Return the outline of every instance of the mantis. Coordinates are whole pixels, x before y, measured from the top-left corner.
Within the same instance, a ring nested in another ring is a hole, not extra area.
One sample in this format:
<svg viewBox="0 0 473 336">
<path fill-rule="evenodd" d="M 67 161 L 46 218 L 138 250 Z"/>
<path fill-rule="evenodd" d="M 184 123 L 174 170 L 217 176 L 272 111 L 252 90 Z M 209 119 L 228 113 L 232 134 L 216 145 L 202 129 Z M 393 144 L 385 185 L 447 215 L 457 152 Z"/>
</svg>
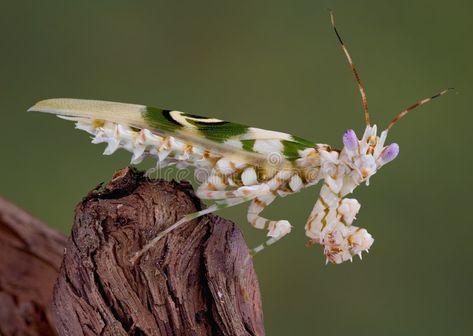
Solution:
<svg viewBox="0 0 473 336">
<path fill-rule="evenodd" d="M 253 254 L 276 242 L 291 232 L 292 227 L 289 221 L 268 219 L 260 215 L 277 197 L 284 197 L 321 182 L 320 194 L 305 224 L 305 232 L 310 244 L 322 244 L 327 262 L 338 264 L 348 260 L 369 250 L 374 240 L 367 230 L 353 225 L 356 215 L 360 209 L 360 204 L 356 199 L 347 197 L 362 183 L 368 184 L 369 180 L 382 167 L 397 157 L 399 153 L 399 147 L 396 143 L 386 144 L 389 131 L 398 121 L 414 109 L 446 93 L 451 89 L 446 89 L 428 98 L 422 99 L 399 113 L 387 127 L 378 134 L 377 126 L 371 123 L 365 91 L 351 57 L 335 25 L 334 17 L 331 12 L 332 26 L 355 77 L 364 107 L 365 131 L 359 138 L 353 130 L 348 130 L 342 135 L 343 148 L 337 149 L 289 134 L 252 127 L 242 124 L 189 114 L 183 112 L 140 105 L 102 101 L 63 98 L 43 100 L 31 107 L 29 111 L 51 113 L 76 123 L 76 128 L 88 132 L 92 137 L 92 143 L 107 143 L 104 155 L 112 155 L 119 147 L 132 153 L 131 164 L 140 163 L 147 155 L 156 158 L 158 169 L 174 164 L 180 169 L 192 166 L 200 183 L 195 194 L 201 199 L 215 202 L 207 208 L 187 215 L 155 237 L 133 256 L 131 261 L 135 262 L 169 232 L 191 220 L 214 211 L 248 202 L 247 220 L 254 228 L 266 230 L 269 238 L 266 242 L 253 249 Z"/>
</svg>

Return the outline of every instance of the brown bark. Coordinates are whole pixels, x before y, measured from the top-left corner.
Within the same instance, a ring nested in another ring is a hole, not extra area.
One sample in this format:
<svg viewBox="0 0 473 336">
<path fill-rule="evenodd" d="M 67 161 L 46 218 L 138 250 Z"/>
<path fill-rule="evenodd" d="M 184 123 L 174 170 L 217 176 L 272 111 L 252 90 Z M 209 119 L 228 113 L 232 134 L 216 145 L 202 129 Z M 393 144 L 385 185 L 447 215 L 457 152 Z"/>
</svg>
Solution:
<svg viewBox="0 0 473 336">
<path fill-rule="evenodd" d="M 260 297 L 258 283 L 248 251 L 241 233 L 233 223 L 212 215 L 201 217 L 168 234 L 135 265 L 130 264 L 129 258 L 155 235 L 188 213 L 201 209 L 201 203 L 193 194 L 191 186 L 185 183 L 147 180 L 142 174 L 127 168 L 118 172 L 104 188 L 91 192 L 76 208 L 75 220 L 54 294 L 53 308 L 59 335 L 264 335 Z"/>
<path fill-rule="evenodd" d="M 54 284 L 57 278 L 66 242 L 65 236 L 49 228 L 39 221 L 33 218 L 22 210 L 0 197 L 0 335 L 40 335 L 44 336 L 55 335 L 50 306 Z"/>
</svg>

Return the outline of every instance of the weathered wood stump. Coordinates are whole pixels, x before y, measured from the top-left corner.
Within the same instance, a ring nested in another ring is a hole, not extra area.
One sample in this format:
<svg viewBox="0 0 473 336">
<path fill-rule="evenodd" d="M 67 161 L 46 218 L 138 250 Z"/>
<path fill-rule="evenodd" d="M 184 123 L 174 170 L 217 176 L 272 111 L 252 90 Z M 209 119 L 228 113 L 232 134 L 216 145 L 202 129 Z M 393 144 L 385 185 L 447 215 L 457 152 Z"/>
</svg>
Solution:
<svg viewBox="0 0 473 336">
<path fill-rule="evenodd" d="M 0 336 L 18 335 L 43 336 L 56 335 L 50 307 L 54 284 L 58 275 L 67 237 L 49 228 L 0 196 Z"/>
<path fill-rule="evenodd" d="M 92 192 L 77 206 L 74 223 L 54 293 L 53 310 L 59 335 L 264 335 L 259 287 L 248 250 L 241 233 L 233 223 L 213 215 L 204 216 L 185 225 L 166 236 L 135 265 L 130 262 L 130 257 L 159 232 L 175 222 L 186 214 L 201 209 L 202 204 L 195 196 L 189 184 L 147 179 L 142 173 L 127 168 L 118 172 L 106 186 Z"/>
</svg>

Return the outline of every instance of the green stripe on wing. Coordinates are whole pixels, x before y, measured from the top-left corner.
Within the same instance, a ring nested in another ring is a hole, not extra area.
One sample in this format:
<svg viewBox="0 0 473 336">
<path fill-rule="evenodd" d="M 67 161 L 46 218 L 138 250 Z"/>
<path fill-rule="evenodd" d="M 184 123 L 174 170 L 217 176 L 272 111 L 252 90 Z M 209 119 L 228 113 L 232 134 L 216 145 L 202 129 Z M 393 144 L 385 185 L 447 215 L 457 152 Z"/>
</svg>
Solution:
<svg viewBox="0 0 473 336">
<path fill-rule="evenodd" d="M 153 107 L 146 106 L 145 110 L 141 113 L 146 122 L 153 128 L 160 129 L 167 132 L 175 132 L 178 130 L 183 128 L 183 126 L 173 119 L 170 114 L 171 110 L 166 110 Z"/>
<path fill-rule="evenodd" d="M 155 108 L 153 107 L 147 107 L 143 114 L 144 119 L 154 128 L 161 129 L 168 131 L 191 130 L 201 135 L 207 139 L 215 142 L 222 143 L 231 138 L 233 138 L 246 133 L 249 127 L 245 125 L 225 121 L 213 118 L 209 118 L 186 113 L 178 111 L 173 111 Z"/>
<path fill-rule="evenodd" d="M 249 127 L 241 124 L 223 121 L 219 123 L 209 123 L 209 124 L 198 121 L 190 121 L 203 136 L 209 140 L 221 143 L 247 133 Z"/>
<path fill-rule="evenodd" d="M 261 142 L 279 140 L 283 146 L 282 154 L 290 161 L 296 160 L 299 156 L 299 151 L 316 146 L 313 142 L 294 136 L 283 133 L 254 128 L 246 125 L 190 114 L 178 111 L 171 111 L 147 107 L 144 117 L 154 129 L 155 128 L 170 131 L 184 132 L 187 130 L 203 136 L 207 140 L 232 147 L 236 147 L 236 143 L 240 142 L 242 149 L 248 152 L 255 153 L 255 142 L 259 141 L 259 147 L 267 147 L 261 146 Z M 228 140 L 232 140 L 237 141 L 232 143 L 224 143 Z"/>
<path fill-rule="evenodd" d="M 242 144 L 242 148 L 245 150 L 250 152 L 254 152 L 254 150 L 253 148 L 256 140 L 254 139 L 251 139 L 247 140 L 240 140 L 240 141 Z"/>
<path fill-rule="evenodd" d="M 316 145 L 312 142 L 302 138 L 292 135 L 290 140 L 283 140 L 281 141 L 283 145 L 284 151 L 283 153 L 286 159 L 290 161 L 293 161 L 299 158 L 300 156 L 299 152 L 304 150 L 308 148 L 314 148 Z"/>
</svg>

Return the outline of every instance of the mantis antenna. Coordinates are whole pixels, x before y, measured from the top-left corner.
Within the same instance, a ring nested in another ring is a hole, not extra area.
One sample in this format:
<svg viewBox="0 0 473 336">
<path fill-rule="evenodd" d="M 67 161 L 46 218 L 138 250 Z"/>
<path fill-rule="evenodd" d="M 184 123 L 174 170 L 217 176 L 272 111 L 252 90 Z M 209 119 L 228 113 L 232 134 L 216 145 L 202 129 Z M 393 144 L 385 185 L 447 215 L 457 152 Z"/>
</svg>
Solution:
<svg viewBox="0 0 473 336">
<path fill-rule="evenodd" d="M 365 89 L 362 84 L 359 76 L 355 66 L 346 46 L 345 45 L 335 25 L 335 21 L 334 16 L 332 11 L 330 9 L 330 14 L 332 26 L 337 37 L 345 54 L 349 64 L 351 67 L 354 75 L 357 82 L 360 93 L 362 99 L 365 117 L 366 126 L 370 126 L 370 116 L 368 111 L 368 107 Z"/>
<path fill-rule="evenodd" d="M 449 91 L 454 90 L 454 88 L 447 88 L 436 94 L 430 97 L 426 98 L 423 99 L 408 107 L 397 115 L 391 122 L 386 129 L 388 130 L 392 128 L 397 122 L 411 111 L 418 107 L 423 105 L 433 100 L 434 99 L 439 97 L 445 94 Z"/>
</svg>

